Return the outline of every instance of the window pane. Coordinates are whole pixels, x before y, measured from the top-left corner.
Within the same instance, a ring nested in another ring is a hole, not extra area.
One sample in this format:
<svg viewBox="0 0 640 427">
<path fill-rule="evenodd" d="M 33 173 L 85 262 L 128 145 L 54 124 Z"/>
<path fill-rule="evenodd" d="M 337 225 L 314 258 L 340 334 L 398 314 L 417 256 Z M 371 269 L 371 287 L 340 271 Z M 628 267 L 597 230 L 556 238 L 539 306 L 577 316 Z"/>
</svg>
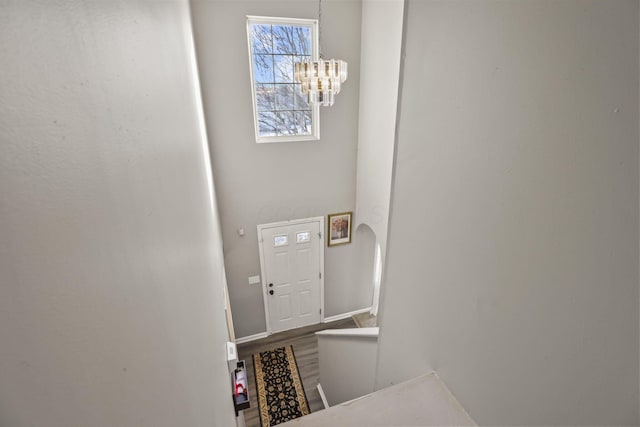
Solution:
<svg viewBox="0 0 640 427">
<path fill-rule="evenodd" d="M 276 110 L 292 110 L 295 108 L 294 103 L 294 92 L 295 86 L 292 84 L 280 84 L 276 86 Z"/>
<path fill-rule="evenodd" d="M 256 84 L 256 99 L 257 107 L 258 111 L 273 111 L 275 108 L 275 102 L 276 92 L 274 84 Z"/>
<path fill-rule="evenodd" d="M 288 245 L 288 236 L 286 235 L 280 235 L 278 236 L 274 236 L 274 247 L 284 246 Z"/>
<path fill-rule="evenodd" d="M 256 82 L 261 83 L 274 83 L 273 64 L 273 55 L 259 54 L 254 56 L 254 78 Z"/>
<path fill-rule="evenodd" d="M 307 232 L 300 232 L 296 233 L 296 243 L 302 243 L 309 242 L 310 240 L 310 232 L 306 231 Z"/>
<path fill-rule="evenodd" d="M 273 53 L 273 46 L 271 29 L 271 25 L 267 25 L 253 24 L 251 27 L 251 33 L 253 41 L 253 49 L 254 53 Z"/>
<path fill-rule="evenodd" d="M 275 79 L 274 81 L 277 83 L 293 83 L 293 69 L 294 71 L 293 62 L 293 57 L 289 55 L 274 55 L 273 59 Z"/>
<path fill-rule="evenodd" d="M 311 107 L 308 103 L 307 96 L 301 93 L 300 83 L 295 85 L 294 94 L 294 101 L 295 109 L 300 110 L 309 110 L 312 108 Z"/>
<path fill-rule="evenodd" d="M 311 123 L 306 116 L 306 112 L 302 111 L 295 111 L 295 125 L 298 134 L 306 135 L 304 134 L 311 134 Z M 310 113 L 309 116 L 310 119 Z"/>
<path fill-rule="evenodd" d="M 297 129 L 295 117 L 295 112 L 291 111 L 281 111 L 276 113 L 277 120 L 278 126 L 277 131 L 278 135 L 297 135 Z"/>
<path fill-rule="evenodd" d="M 277 136 L 277 121 L 275 113 L 271 112 L 259 112 L 258 115 L 258 129 L 261 136 Z"/>
<path fill-rule="evenodd" d="M 311 134 L 312 130 L 312 112 L 310 111 L 305 111 L 301 112 L 302 116 L 300 124 L 302 130 L 303 129 L 304 129 L 304 133 Z"/>
<path fill-rule="evenodd" d="M 293 39 L 294 45 L 294 53 L 301 55 L 311 55 L 311 29 L 308 27 L 294 27 L 294 35 Z"/>
<path fill-rule="evenodd" d="M 288 54 L 292 54 L 294 51 L 294 45 L 293 41 L 294 35 L 294 26 L 283 26 L 275 25 L 271 28 L 273 29 L 273 35 L 274 53 Z"/>
</svg>

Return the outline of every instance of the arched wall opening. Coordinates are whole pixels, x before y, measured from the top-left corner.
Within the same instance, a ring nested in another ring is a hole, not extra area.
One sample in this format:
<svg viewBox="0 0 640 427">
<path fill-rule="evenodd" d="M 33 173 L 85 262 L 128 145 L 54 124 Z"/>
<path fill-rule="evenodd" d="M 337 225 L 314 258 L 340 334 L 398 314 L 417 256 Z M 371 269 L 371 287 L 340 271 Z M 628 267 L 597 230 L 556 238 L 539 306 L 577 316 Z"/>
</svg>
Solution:
<svg viewBox="0 0 640 427">
<path fill-rule="evenodd" d="M 374 305 L 377 312 L 377 299 L 375 281 L 377 270 L 376 259 L 380 252 L 380 247 L 375 233 L 372 228 L 365 224 L 360 224 L 356 229 L 354 242 L 356 246 L 354 269 L 354 289 L 358 289 L 366 298 L 367 306 L 371 305 L 373 313 Z M 377 293 L 379 294 L 379 285 Z"/>
</svg>

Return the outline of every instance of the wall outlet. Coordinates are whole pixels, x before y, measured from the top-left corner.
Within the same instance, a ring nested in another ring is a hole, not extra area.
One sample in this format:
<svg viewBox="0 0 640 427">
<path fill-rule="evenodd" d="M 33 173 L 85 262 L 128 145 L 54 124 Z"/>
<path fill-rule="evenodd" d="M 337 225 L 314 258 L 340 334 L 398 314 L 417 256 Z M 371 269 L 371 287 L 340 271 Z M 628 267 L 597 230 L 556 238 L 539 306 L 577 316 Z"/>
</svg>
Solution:
<svg viewBox="0 0 640 427">
<path fill-rule="evenodd" d="M 260 282 L 260 276 L 252 276 L 248 278 L 248 283 L 251 284 L 259 284 Z"/>
</svg>

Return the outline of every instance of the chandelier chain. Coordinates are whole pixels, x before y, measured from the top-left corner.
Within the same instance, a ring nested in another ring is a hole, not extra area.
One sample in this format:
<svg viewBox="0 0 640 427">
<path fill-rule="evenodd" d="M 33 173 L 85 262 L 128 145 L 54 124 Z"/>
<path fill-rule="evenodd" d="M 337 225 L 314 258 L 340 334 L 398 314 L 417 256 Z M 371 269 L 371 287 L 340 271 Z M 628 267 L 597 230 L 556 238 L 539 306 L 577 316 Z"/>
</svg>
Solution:
<svg viewBox="0 0 640 427">
<path fill-rule="evenodd" d="M 318 17 L 319 35 L 318 40 L 319 46 L 319 58 L 323 60 L 322 45 L 322 0 L 318 0 Z"/>
</svg>

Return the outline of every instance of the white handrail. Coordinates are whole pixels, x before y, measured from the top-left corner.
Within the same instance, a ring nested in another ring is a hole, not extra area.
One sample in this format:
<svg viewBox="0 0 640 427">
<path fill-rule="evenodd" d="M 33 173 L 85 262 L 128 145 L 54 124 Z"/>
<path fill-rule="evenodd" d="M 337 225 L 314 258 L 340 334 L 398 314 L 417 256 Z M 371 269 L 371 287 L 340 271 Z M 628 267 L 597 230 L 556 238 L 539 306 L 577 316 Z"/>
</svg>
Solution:
<svg viewBox="0 0 640 427">
<path fill-rule="evenodd" d="M 329 329 L 316 332 L 316 335 L 323 336 L 330 336 L 353 337 L 370 337 L 377 338 L 379 334 L 379 327 L 368 327 L 366 328 L 360 328 L 338 329 Z"/>
</svg>

